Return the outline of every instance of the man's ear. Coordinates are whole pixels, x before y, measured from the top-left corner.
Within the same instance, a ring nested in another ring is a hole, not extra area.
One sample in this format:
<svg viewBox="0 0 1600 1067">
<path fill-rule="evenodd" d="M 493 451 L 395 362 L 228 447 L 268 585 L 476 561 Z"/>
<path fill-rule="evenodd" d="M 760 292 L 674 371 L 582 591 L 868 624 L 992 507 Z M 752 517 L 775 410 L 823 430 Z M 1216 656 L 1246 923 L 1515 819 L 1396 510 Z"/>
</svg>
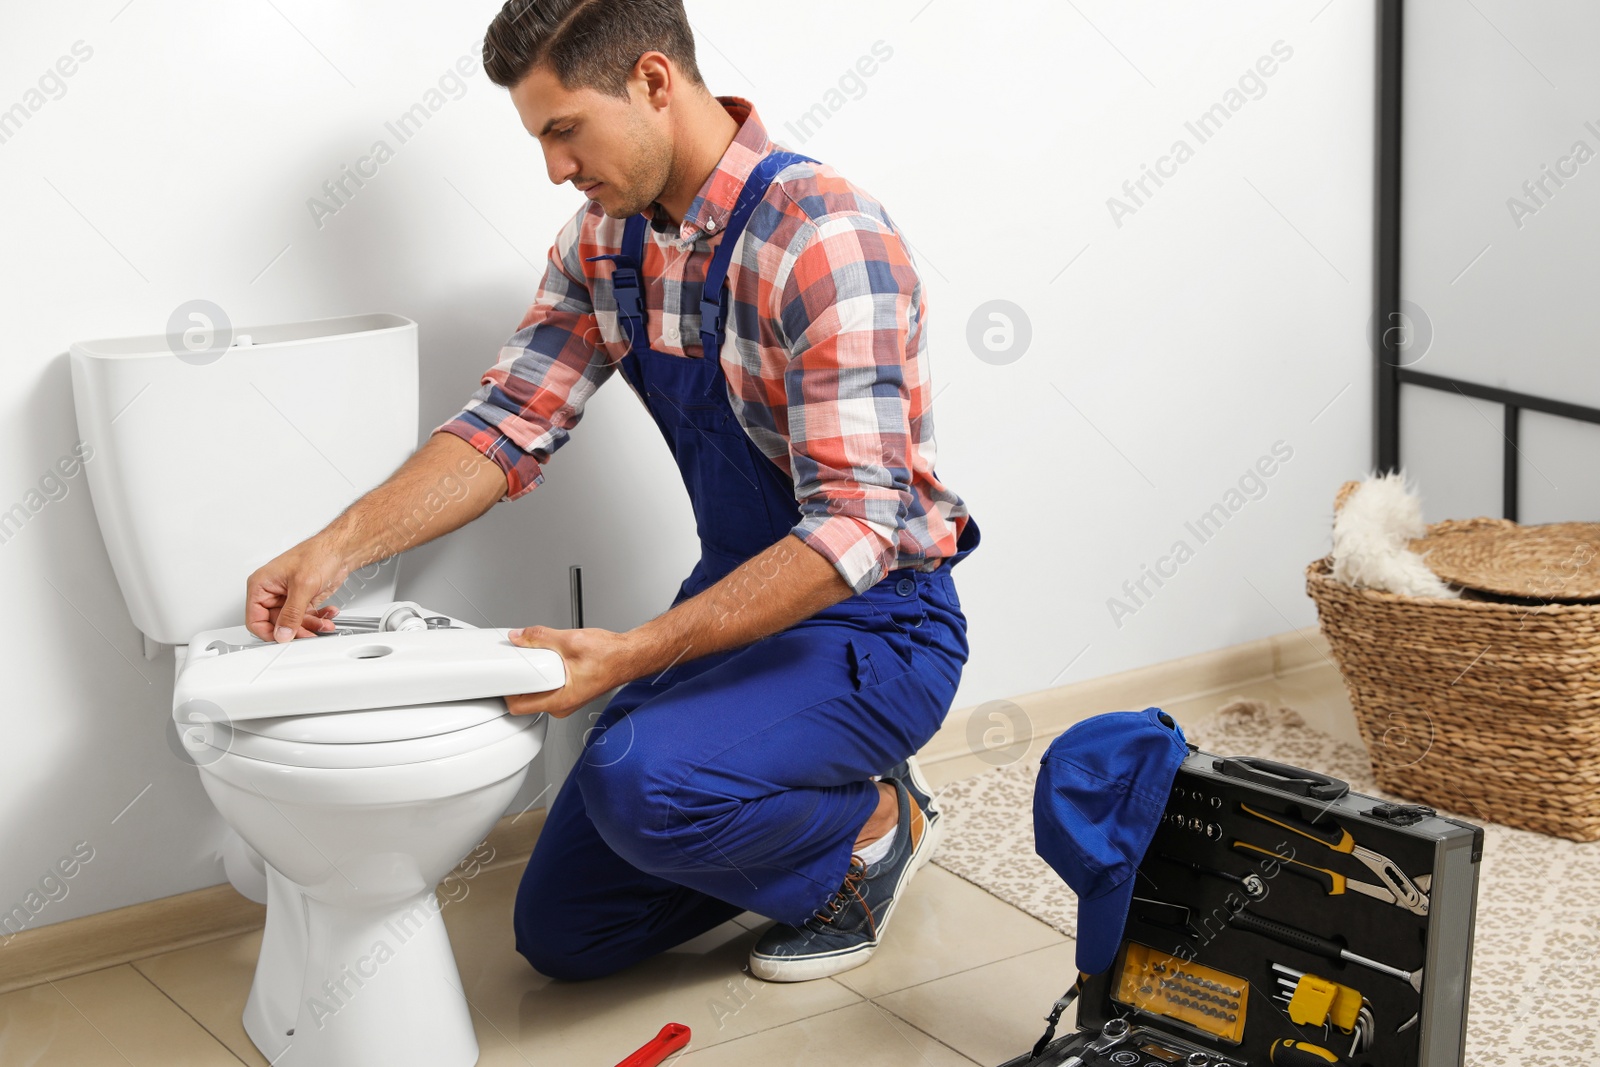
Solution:
<svg viewBox="0 0 1600 1067">
<path fill-rule="evenodd" d="M 641 85 L 643 98 L 657 109 L 665 108 L 678 88 L 677 73 L 670 60 L 661 52 L 650 51 L 641 56 L 635 66 L 631 80 Z"/>
</svg>

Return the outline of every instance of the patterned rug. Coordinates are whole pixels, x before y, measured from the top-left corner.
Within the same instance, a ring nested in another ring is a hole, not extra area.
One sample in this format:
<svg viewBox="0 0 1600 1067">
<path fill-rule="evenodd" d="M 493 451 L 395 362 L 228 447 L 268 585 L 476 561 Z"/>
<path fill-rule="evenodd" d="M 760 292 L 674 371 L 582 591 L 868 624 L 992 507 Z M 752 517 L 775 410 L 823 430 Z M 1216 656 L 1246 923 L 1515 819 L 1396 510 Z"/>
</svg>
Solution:
<svg viewBox="0 0 1600 1067">
<path fill-rule="evenodd" d="M 1486 824 L 1478 894 L 1466 1055 L 1466 1067 L 1540 1067 L 1593 1062 L 1600 1049 L 1600 1006 L 1582 983 L 1600 957 L 1600 843 L 1582 844 L 1494 824 Z M 1072 937 L 1076 922 L 1076 897 L 1033 850 L 1032 799 L 1037 769 L 1037 757 L 949 784 L 938 793 L 948 821 L 944 841 L 933 862 Z M 1223 755 L 1252 755 L 1316 769 L 1346 781 L 1355 792 L 1397 801 L 1377 788 L 1364 749 L 1309 729 L 1298 712 L 1244 699 L 1228 705 L 1186 737 L 1205 751 Z"/>
</svg>

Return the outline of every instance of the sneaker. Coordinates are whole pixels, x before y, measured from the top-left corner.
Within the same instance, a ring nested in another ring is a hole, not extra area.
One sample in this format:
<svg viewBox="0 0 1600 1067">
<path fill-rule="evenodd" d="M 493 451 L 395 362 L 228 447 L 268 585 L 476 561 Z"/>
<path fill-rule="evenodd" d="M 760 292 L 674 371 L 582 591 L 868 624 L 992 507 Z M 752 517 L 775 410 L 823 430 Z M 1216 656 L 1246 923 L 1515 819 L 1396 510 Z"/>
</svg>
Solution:
<svg viewBox="0 0 1600 1067">
<path fill-rule="evenodd" d="M 843 884 L 830 900 L 799 927 L 779 923 L 765 931 L 751 950 L 749 961 L 751 974 L 768 981 L 799 982 L 830 976 L 866 964 L 881 942 L 897 901 L 910 878 L 925 862 L 931 848 L 930 824 L 921 805 L 914 801 L 905 782 L 885 776 L 897 792 L 898 819 L 890 852 L 880 862 L 867 866 L 855 855 Z"/>
<path fill-rule="evenodd" d="M 916 804 L 920 806 L 928 823 L 929 843 L 917 861 L 919 868 L 930 860 L 939 846 L 944 831 L 941 808 L 936 804 L 932 788 L 922 773 L 916 757 L 911 755 L 880 776 L 884 780 L 894 779 L 904 783 Z"/>
</svg>

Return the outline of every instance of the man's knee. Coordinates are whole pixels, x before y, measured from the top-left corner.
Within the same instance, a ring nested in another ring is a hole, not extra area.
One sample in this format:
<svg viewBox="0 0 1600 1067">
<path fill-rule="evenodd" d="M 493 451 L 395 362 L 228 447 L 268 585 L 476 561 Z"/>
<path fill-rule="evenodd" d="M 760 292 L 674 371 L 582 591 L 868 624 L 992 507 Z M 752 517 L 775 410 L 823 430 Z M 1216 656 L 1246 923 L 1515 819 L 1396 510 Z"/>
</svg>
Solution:
<svg viewBox="0 0 1600 1067">
<path fill-rule="evenodd" d="M 558 928 L 558 923 L 550 923 L 524 933 L 518 922 L 517 937 L 517 950 L 539 974 L 566 982 L 581 982 L 615 973 L 627 964 L 610 960 L 600 953 L 584 949 Z"/>
<path fill-rule="evenodd" d="M 730 798 L 705 793 L 690 780 L 676 781 L 668 770 L 669 760 L 634 757 L 611 763 L 591 762 L 576 769 L 587 813 L 599 835 L 620 857 L 641 870 L 659 874 L 681 869 L 686 860 L 694 861 L 702 845 L 718 836 L 722 821 L 733 816 L 738 805 Z"/>
<path fill-rule="evenodd" d="M 555 886 L 547 884 L 548 874 L 531 861 L 517 896 L 513 919 L 516 950 L 540 973 L 554 979 L 577 981 L 601 977 L 614 972 L 625 964 L 611 960 L 603 950 L 597 950 L 592 933 L 584 930 L 567 909 L 579 902 L 568 891 L 571 885 Z M 574 872 L 567 872 L 566 878 L 574 877 Z"/>
<path fill-rule="evenodd" d="M 658 869 L 660 865 L 659 849 L 651 845 L 655 829 L 663 825 L 663 817 L 670 807 L 664 791 L 642 759 L 625 759 L 615 762 L 585 762 L 575 770 L 587 813 L 597 832 L 609 847 L 630 864 L 645 870 Z"/>
</svg>

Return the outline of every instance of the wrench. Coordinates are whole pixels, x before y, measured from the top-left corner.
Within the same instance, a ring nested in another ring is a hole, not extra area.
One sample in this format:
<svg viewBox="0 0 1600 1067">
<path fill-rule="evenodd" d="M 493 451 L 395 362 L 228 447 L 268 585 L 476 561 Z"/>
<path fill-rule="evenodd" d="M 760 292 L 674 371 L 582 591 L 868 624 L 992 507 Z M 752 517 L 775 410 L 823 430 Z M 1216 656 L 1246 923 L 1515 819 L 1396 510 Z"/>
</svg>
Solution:
<svg viewBox="0 0 1600 1067">
<path fill-rule="evenodd" d="M 670 1054 L 684 1047 L 690 1042 L 691 1030 L 687 1025 L 679 1023 L 667 1023 L 657 1036 L 619 1063 L 616 1067 L 658 1067 Z"/>
<path fill-rule="evenodd" d="M 1131 1028 L 1125 1019 L 1118 1017 L 1108 1020 L 1103 1026 L 1100 1035 L 1086 1044 L 1081 1053 L 1072 1055 L 1062 1063 L 1061 1067 L 1081 1067 L 1086 1062 L 1084 1056 L 1092 1053 L 1096 1054 L 1108 1051 L 1126 1039 Z"/>
</svg>

